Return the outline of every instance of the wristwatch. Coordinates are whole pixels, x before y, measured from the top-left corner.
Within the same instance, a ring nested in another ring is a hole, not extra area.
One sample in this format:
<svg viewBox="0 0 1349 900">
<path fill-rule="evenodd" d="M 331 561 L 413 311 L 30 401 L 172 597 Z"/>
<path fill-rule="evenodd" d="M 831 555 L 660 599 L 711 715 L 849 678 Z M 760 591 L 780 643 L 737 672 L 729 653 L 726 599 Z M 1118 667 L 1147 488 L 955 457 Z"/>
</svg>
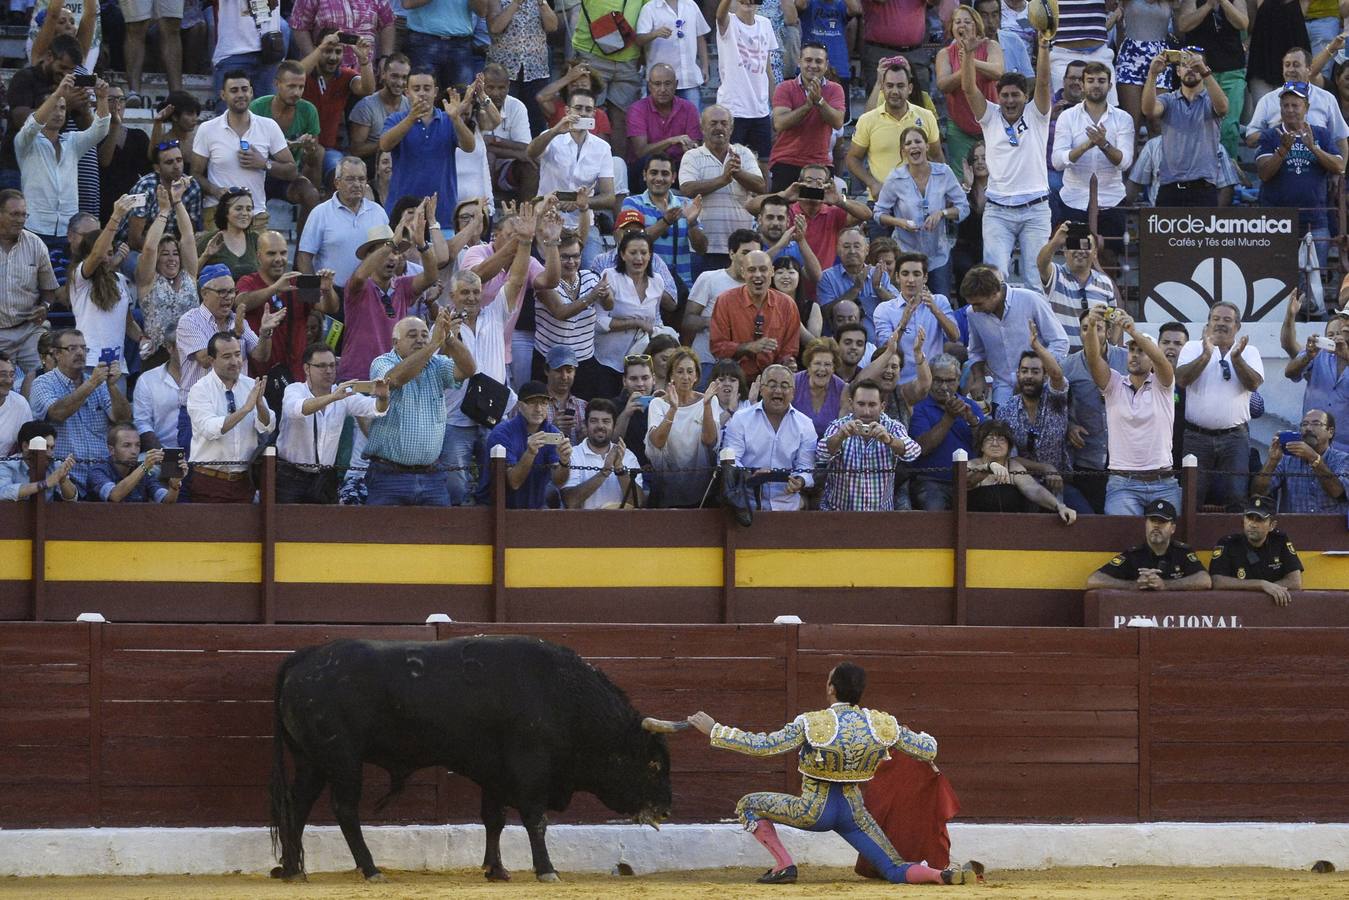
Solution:
<svg viewBox="0 0 1349 900">
<path fill-rule="evenodd" d="M 427 242 L 417 248 L 419 253 L 425 253 L 431 248 L 432 244 L 429 240 Z"/>
<path fill-rule="evenodd" d="M 270 172 L 273 167 L 273 162 L 271 159 L 267 159 L 265 163 L 265 171 Z"/>
</svg>

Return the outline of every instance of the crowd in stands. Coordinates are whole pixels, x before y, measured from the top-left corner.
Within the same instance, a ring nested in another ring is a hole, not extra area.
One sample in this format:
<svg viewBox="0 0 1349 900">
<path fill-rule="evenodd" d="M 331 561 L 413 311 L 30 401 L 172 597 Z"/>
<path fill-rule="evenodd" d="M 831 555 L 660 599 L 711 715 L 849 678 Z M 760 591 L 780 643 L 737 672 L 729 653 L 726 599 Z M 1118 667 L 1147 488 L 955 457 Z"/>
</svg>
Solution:
<svg viewBox="0 0 1349 900">
<path fill-rule="evenodd" d="M 1198 457 L 1203 503 L 1240 512 L 1256 490 L 1280 511 L 1349 513 L 1349 283 L 1289 294 L 1280 345 L 1291 359 L 1281 377 L 1307 385 L 1300 428 L 1253 452 L 1248 423 L 1263 412 L 1264 354 L 1242 331 L 1242 310 L 1218 296 L 1206 323 L 1163 323 L 1155 340 L 1134 322 L 1117 281 L 1135 205 L 1296 207 L 1324 268 L 1343 260 L 1336 208 L 1349 143 L 1349 66 L 1337 0 L 1247 4 L 1238 0 L 1061 0 L 1057 34 L 1036 32 L 1023 0 L 766 0 L 345 0 L 128 1 L 17 3 L 30 28 L 29 63 L 4 83 L 5 135 L 0 160 L 0 452 L 0 499 L 252 503 L 259 451 L 276 446 L 278 502 L 457 506 L 491 501 L 493 449 L 504 451 L 507 504 L 513 508 L 690 507 L 718 503 L 718 459 L 733 455 L 754 507 L 777 510 L 946 510 L 954 503 L 953 459 L 966 454 L 970 511 L 1132 515 L 1180 500 L 1180 458 Z M 183 68 L 209 57 L 214 96 L 206 105 L 183 87 Z M 170 93 L 152 103 L 142 75 L 158 56 Z M 154 107 L 150 134 L 127 123 L 127 107 Z M 268 204 L 294 212 L 294 232 L 273 229 Z M 1296 323 L 1325 320 L 1324 334 L 1299 342 Z M 29 469 L 41 440 L 51 455 L 45 474 Z"/>
</svg>

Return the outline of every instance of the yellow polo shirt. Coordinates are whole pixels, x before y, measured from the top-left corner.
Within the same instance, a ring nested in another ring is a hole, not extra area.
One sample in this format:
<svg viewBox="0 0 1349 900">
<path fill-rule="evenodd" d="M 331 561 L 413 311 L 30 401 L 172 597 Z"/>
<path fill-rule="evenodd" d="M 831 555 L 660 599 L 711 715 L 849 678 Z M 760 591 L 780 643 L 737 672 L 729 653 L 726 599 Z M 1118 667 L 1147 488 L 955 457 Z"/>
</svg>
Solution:
<svg viewBox="0 0 1349 900">
<path fill-rule="evenodd" d="M 930 143 L 940 143 L 940 135 L 936 114 L 929 110 L 910 103 L 906 114 L 899 118 L 891 117 L 883 102 L 875 108 L 863 114 L 858 120 L 852 142 L 867 152 L 866 161 L 869 169 L 875 178 L 883 183 L 888 175 L 901 161 L 902 151 L 900 136 L 907 127 L 914 126 L 921 128 Z"/>
</svg>

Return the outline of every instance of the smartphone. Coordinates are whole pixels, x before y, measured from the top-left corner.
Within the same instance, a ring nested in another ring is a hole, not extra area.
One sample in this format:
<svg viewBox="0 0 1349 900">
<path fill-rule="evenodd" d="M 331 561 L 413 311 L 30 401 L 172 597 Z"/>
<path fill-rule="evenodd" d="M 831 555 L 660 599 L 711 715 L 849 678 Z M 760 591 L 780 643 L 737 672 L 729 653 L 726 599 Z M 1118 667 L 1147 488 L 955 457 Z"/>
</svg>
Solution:
<svg viewBox="0 0 1349 900">
<path fill-rule="evenodd" d="M 345 45 L 354 45 L 359 44 L 360 36 L 355 34 L 344 32 L 338 32 L 339 43 Z"/>
<path fill-rule="evenodd" d="M 296 278 L 295 285 L 296 289 L 315 289 L 320 288 L 321 276 L 314 274 L 309 275 L 301 274 Z"/>
<path fill-rule="evenodd" d="M 184 458 L 184 450 L 180 448 L 164 448 L 164 454 L 159 471 L 160 480 L 166 482 L 173 478 L 182 477 L 182 462 Z"/>
<path fill-rule="evenodd" d="M 101 350 L 99 365 L 109 365 L 117 360 L 119 356 L 119 352 L 117 348 L 111 347 L 106 347 Z"/>
<path fill-rule="evenodd" d="M 545 432 L 542 440 L 544 444 L 555 446 L 555 447 L 568 442 L 568 438 L 561 433 Z"/>
<path fill-rule="evenodd" d="M 557 198 L 560 202 L 573 202 L 577 201 L 578 191 L 556 191 L 555 194 Z"/>
<path fill-rule="evenodd" d="M 593 131 L 595 127 L 595 117 L 581 117 L 576 120 L 574 127 L 575 129 L 587 131 Z"/>
<path fill-rule="evenodd" d="M 75 74 L 73 77 L 73 86 L 83 88 L 91 88 L 96 86 L 97 78 L 96 74 Z"/>
<path fill-rule="evenodd" d="M 1182 51 L 1178 49 L 1167 49 L 1163 51 L 1163 55 L 1167 62 L 1173 64 L 1180 62 L 1182 55 Z"/>
<path fill-rule="evenodd" d="M 130 199 L 134 201 L 133 209 L 142 209 L 147 205 L 148 199 L 148 195 L 145 193 L 128 195 Z"/>
<path fill-rule="evenodd" d="M 823 188 L 803 186 L 798 189 L 798 195 L 800 199 L 816 200 L 817 201 L 823 200 L 825 192 Z"/>
<path fill-rule="evenodd" d="M 285 305 L 284 301 L 279 296 L 273 295 L 270 299 L 270 305 L 274 311 L 280 311 Z"/>
<path fill-rule="evenodd" d="M 1089 250 L 1091 234 L 1090 227 L 1087 223 L 1079 222 L 1068 222 L 1065 249 L 1082 250 Z"/>
<path fill-rule="evenodd" d="M 241 139 L 239 142 L 240 151 L 248 151 L 250 147 L 249 142 L 245 140 Z"/>
<path fill-rule="evenodd" d="M 366 380 L 364 381 L 357 381 L 346 387 L 345 392 L 349 394 L 356 393 L 369 395 L 373 393 L 374 387 L 374 380 Z"/>
<path fill-rule="evenodd" d="M 1320 349 L 1326 351 L 1334 352 L 1336 348 L 1336 341 L 1323 334 L 1315 336 L 1315 345 Z"/>
<path fill-rule="evenodd" d="M 1286 450 L 1289 443 L 1301 441 L 1302 437 L 1299 431 L 1286 430 L 1288 431 L 1280 431 L 1277 436 L 1280 448 Z"/>
<path fill-rule="evenodd" d="M 638 404 L 641 409 L 646 410 L 648 409 L 653 398 L 648 395 L 643 395 L 638 397 Z"/>
</svg>

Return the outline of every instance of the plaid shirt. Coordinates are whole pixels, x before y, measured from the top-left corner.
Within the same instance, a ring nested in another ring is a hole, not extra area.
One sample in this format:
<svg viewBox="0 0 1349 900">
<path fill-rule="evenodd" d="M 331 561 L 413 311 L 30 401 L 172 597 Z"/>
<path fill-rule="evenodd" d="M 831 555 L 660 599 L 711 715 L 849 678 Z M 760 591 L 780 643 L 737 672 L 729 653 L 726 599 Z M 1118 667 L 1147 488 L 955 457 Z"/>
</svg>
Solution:
<svg viewBox="0 0 1349 900">
<path fill-rule="evenodd" d="M 54 456 L 59 460 L 73 454 L 77 460 L 101 461 L 107 458 L 107 430 L 111 413 L 111 399 L 106 383 L 97 387 L 77 410 L 63 422 L 57 423 L 57 439 Z M 79 385 L 58 369 L 54 369 L 34 379 L 29 400 L 35 420 L 45 419 L 51 406 L 74 392 Z M 70 473 L 81 497 L 85 494 L 89 484 L 93 463 L 80 461 Z"/>
<path fill-rule="evenodd" d="M 401 387 L 391 389 L 389 407 L 386 415 L 375 419 L 370 429 L 365 455 L 370 458 L 378 457 L 396 464 L 408 466 L 430 466 L 438 460 L 445 437 L 446 411 L 444 391 L 459 387 L 453 360 L 445 356 L 435 354 L 415 378 Z M 403 360 L 395 349 L 375 358 L 370 367 L 370 378 L 375 379 L 383 378 Z"/>
<path fill-rule="evenodd" d="M 1030 423 L 1023 400 L 1019 394 L 1010 401 L 998 407 L 995 418 L 1008 424 L 1013 432 L 1018 456 L 1052 466 L 1060 473 L 1072 470 L 1066 435 L 1068 424 L 1068 388 L 1057 392 L 1046 378 L 1041 394 L 1036 421 Z"/>
<path fill-rule="evenodd" d="M 892 511 L 895 489 L 896 466 L 900 461 L 911 462 L 920 457 L 921 449 L 897 420 L 882 413 L 879 423 L 902 447 L 902 454 L 877 439 L 855 436 L 845 438 L 838 453 L 830 455 L 827 443 L 837 432 L 856 417 L 850 414 L 834 420 L 817 443 L 816 464 L 826 468 L 826 476 L 819 509 L 857 511 Z"/>
<path fill-rule="evenodd" d="M 1336 474 L 1347 495 L 1338 499 L 1330 497 L 1322 487 L 1319 478 L 1312 472 L 1310 464 L 1304 460 L 1287 453 L 1283 455 L 1274 471 L 1269 490 L 1271 494 L 1278 496 L 1278 512 L 1283 513 L 1330 513 L 1343 515 L 1349 512 L 1349 454 L 1330 447 L 1322 454 L 1324 465 Z"/>
<path fill-rule="evenodd" d="M 159 213 L 156 190 L 160 183 L 159 175 L 155 172 L 151 172 L 139 178 L 129 193 L 134 194 L 144 194 L 146 198 L 146 206 L 132 213 L 119 229 L 116 239 L 119 243 L 126 240 L 129 228 L 129 219 L 133 217 L 145 219 L 147 232 L 151 222 Z M 195 179 L 189 179 L 189 185 L 183 196 L 183 201 L 196 232 L 201 233 L 203 226 L 203 204 L 201 187 Z M 171 215 L 165 225 L 164 234 L 168 236 L 180 237 L 176 217 Z"/>
<path fill-rule="evenodd" d="M 289 23 L 294 30 L 307 31 L 315 34 L 326 27 L 371 38 L 373 47 L 378 48 L 378 31 L 394 22 L 392 6 L 388 0 L 297 0 L 292 8 Z M 344 45 L 341 65 L 354 68 L 358 66 L 354 48 Z"/>
</svg>

